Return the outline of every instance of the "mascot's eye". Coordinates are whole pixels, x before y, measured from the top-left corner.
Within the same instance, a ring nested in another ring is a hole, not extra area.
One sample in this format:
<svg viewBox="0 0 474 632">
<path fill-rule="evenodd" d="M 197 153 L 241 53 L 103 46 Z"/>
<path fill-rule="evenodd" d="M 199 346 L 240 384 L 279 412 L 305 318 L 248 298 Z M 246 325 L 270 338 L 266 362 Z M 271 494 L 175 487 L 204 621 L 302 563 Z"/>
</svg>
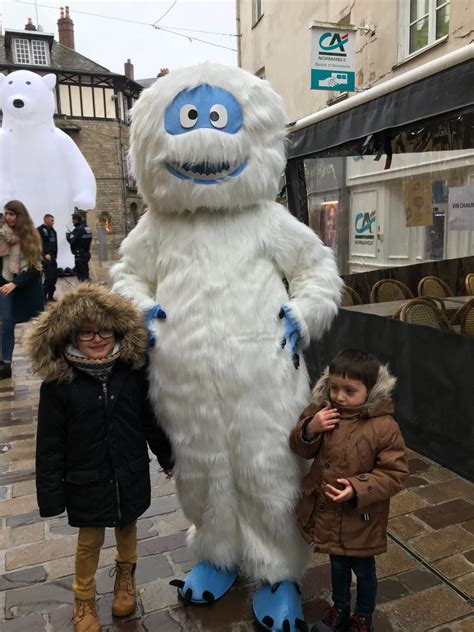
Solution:
<svg viewBox="0 0 474 632">
<path fill-rule="evenodd" d="M 191 128 L 195 126 L 197 122 L 198 118 L 198 112 L 195 106 L 191 104 L 187 104 L 182 106 L 180 110 L 180 123 L 182 127 L 187 128 Z"/>
<path fill-rule="evenodd" d="M 31 85 L 31 81 L 26 81 L 26 85 Z"/>
<path fill-rule="evenodd" d="M 10 85 L 14 82 L 11 80 L 7 83 Z"/>
<path fill-rule="evenodd" d="M 228 116 L 227 109 L 222 104 L 216 104 L 211 107 L 210 114 L 210 121 L 213 126 L 219 129 L 224 128 L 227 124 L 228 120 Z"/>
</svg>

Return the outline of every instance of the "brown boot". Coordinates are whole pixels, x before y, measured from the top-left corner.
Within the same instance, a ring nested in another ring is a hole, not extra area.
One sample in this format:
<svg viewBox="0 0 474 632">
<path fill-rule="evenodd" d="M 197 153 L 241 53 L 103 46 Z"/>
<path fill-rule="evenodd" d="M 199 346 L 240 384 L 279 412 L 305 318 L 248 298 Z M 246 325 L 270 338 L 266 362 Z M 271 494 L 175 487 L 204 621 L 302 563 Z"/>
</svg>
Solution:
<svg viewBox="0 0 474 632">
<path fill-rule="evenodd" d="M 74 628 L 74 632 L 101 632 L 101 626 L 98 619 L 95 598 L 85 600 L 75 599 L 74 606 L 74 616 L 73 614 Z"/>
<path fill-rule="evenodd" d="M 133 564 L 117 562 L 114 570 L 116 575 L 114 590 L 114 598 L 112 606 L 112 615 L 119 617 L 124 617 L 133 613 L 136 607 L 136 591 L 135 572 L 136 564 Z"/>
</svg>

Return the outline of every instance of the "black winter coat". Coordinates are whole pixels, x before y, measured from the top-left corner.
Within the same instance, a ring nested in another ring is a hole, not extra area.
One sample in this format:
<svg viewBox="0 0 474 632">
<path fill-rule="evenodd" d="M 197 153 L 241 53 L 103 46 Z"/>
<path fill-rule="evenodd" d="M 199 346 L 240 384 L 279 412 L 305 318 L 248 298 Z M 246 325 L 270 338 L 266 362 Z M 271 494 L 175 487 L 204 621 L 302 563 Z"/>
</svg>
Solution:
<svg viewBox="0 0 474 632">
<path fill-rule="evenodd" d="M 150 481 L 147 442 L 165 470 L 174 467 L 169 441 L 157 423 L 147 398 L 148 384 L 144 369 L 134 370 L 129 363 L 118 361 L 106 384 L 76 369 L 72 382 L 44 382 L 41 387 L 38 420 L 36 463 L 37 498 L 41 517 L 51 517 L 67 510 L 70 525 L 75 527 L 90 526 L 112 527 L 128 525 L 138 518 L 150 505 Z"/>
<path fill-rule="evenodd" d="M 44 308 L 44 292 L 42 286 L 41 273 L 33 268 L 31 268 L 19 273 L 14 277 L 13 282 L 17 287 L 11 294 L 12 297 L 13 321 L 16 324 L 27 322 L 41 312 Z M 1 276 L 1 265 L 2 259 L 0 256 L 0 287 L 8 282 Z"/>
</svg>

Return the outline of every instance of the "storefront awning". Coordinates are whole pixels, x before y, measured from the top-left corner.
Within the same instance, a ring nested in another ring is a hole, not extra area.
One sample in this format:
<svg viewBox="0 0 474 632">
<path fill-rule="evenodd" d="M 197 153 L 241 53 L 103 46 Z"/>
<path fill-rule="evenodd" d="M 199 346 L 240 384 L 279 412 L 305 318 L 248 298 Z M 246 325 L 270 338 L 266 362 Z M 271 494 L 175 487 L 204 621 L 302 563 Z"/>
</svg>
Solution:
<svg viewBox="0 0 474 632">
<path fill-rule="evenodd" d="M 451 113 L 462 112 L 473 107 L 474 101 L 474 58 L 463 62 L 377 97 L 358 104 L 361 96 L 370 92 L 363 93 L 343 102 L 347 107 L 342 111 L 334 105 L 335 113 L 331 115 L 331 107 L 326 110 L 326 117 L 305 126 L 296 124 L 296 131 L 290 132 L 287 153 L 288 160 L 306 157 L 313 157 L 334 148 L 384 132 L 393 131 L 416 122 Z M 355 100 L 353 108 L 349 106 L 351 99 Z M 381 89 L 384 84 L 370 90 Z"/>
</svg>

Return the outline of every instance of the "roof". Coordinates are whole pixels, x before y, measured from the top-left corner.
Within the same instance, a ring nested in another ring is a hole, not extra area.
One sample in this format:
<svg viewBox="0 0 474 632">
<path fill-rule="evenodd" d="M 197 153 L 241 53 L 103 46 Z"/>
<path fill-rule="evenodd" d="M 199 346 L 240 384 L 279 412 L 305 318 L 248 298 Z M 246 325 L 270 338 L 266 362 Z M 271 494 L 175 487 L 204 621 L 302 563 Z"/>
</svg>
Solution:
<svg viewBox="0 0 474 632">
<path fill-rule="evenodd" d="M 110 73 L 109 70 L 77 52 L 53 40 L 51 51 L 51 62 L 50 66 L 35 66 L 35 68 L 42 69 L 54 68 L 56 70 L 89 72 L 96 73 Z M 30 39 L 45 39 L 44 34 L 32 31 L 20 31 L 6 30 L 6 36 L 0 36 L 0 65 L 10 65 L 14 64 L 12 48 L 10 46 L 6 47 L 5 45 L 14 36 Z M 17 64 L 20 68 L 24 65 Z"/>
<path fill-rule="evenodd" d="M 145 88 L 147 88 L 154 84 L 157 79 L 157 77 L 154 77 L 150 78 L 140 79 L 136 80 L 136 82 Z"/>
</svg>

